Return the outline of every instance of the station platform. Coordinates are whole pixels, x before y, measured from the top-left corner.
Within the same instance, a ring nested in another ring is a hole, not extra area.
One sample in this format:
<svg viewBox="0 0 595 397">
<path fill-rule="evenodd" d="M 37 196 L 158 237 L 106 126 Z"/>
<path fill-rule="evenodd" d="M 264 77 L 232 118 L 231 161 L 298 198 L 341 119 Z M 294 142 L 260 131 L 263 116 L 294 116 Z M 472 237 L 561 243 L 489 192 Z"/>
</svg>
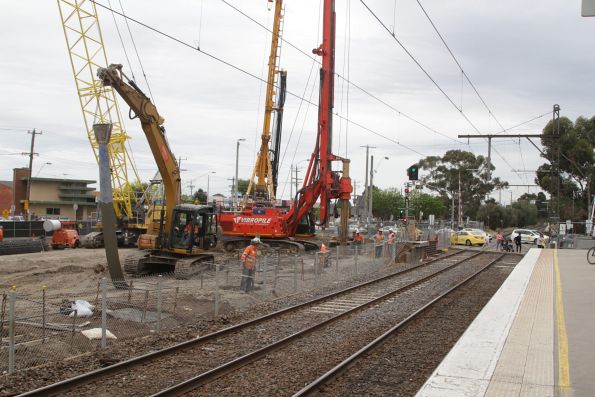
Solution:
<svg viewBox="0 0 595 397">
<path fill-rule="evenodd" d="M 472 323 L 419 391 L 417 397 L 533 396 L 540 397 L 595 396 L 595 265 L 589 265 L 586 258 L 586 250 L 561 250 L 532 248 L 516 266 L 500 288 Z"/>
</svg>

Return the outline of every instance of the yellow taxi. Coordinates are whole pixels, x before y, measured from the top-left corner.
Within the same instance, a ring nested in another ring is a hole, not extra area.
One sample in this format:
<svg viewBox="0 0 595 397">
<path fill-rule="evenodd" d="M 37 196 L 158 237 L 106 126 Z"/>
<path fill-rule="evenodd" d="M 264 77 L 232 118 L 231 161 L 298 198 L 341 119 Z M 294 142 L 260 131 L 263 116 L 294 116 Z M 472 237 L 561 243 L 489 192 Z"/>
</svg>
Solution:
<svg viewBox="0 0 595 397">
<path fill-rule="evenodd" d="M 478 234 L 468 231 L 463 230 L 455 233 L 451 236 L 451 244 L 471 246 L 476 245 L 485 245 L 485 238 L 482 234 Z"/>
</svg>

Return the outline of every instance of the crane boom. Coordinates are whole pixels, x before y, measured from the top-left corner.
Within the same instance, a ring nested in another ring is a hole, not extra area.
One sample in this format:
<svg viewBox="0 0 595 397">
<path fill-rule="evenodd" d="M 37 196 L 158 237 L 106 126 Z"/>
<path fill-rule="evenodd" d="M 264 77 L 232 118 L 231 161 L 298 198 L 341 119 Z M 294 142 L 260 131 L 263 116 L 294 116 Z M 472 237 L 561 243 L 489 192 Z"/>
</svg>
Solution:
<svg viewBox="0 0 595 397">
<path fill-rule="evenodd" d="M 272 123 L 272 115 L 274 111 L 280 111 L 276 106 L 275 101 L 277 81 L 277 76 L 286 79 L 286 72 L 278 70 L 278 64 L 280 53 L 280 44 L 279 40 L 282 32 L 283 12 L 283 0 L 275 0 L 274 20 L 268 66 L 267 86 L 265 104 L 264 120 L 261 138 L 261 145 L 247 191 L 247 196 L 254 190 L 256 196 L 264 197 L 270 201 L 275 201 L 276 187 L 274 181 L 276 178 L 276 172 L 273 168 L 270 155 L 269 143 L 271 139 Z M 275 158 L 278 158 L 278 153 L 275 153 Z M 280 123 L 280 119 L 276 122 Z"/>
<path fill-rule="evenodd" d="M 57 0 L 60 15 L 67 46 L 70 61 L 85 125 L 85 129 L 96 159 L 98 160 L 98 144 L 95 139 L 92 126 L 95 122 L 113 124 L 113 131 L 108 146 L 108 151 L 110 159 L 114 207 L 118 220 L 126 217 L 131 224 L 137 224 L 133 211 L 134 198 L 133 187 L 129 180 L 139 181 L 138 174 L 131 157 L 126 148 L 126 143 L 129 138 L 121 121 L 119 106 L 113 91 L 109 89 L 102 89 L 101 83 L 96 77 L 95 73 L 98 66 L 108 64 L 102 33 L 95 3 L 87 0 Z"/>
<path fill-rule="evenodd" d="M 180 172 L 176 159 L 167 142 L 163 125 L 164 121 L 151 101 L 138 87 L 135 83 L 127 78 L 128 82 L 124 81 L 123 77 L 127 77 L 122 73 L 122 65 L 111 65 L 107 68 L 98 68 L 97 74 L 104 86 L 112 87 L 124 100 L 139 119 L 162 178 L 166 203 L 165 217 L 163 230 L 169 231 L 174 206 L 180 202 L 181 183 Z"/>
</svg>

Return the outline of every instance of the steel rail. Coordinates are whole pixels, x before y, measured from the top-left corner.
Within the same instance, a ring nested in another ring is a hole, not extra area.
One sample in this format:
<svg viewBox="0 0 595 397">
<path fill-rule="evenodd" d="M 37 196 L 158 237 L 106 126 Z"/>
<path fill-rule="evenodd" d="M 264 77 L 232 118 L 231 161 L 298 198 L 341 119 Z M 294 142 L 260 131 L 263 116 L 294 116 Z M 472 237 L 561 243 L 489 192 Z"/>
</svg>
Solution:
<svg viewBox="0 0 595 397">
<path fill-rule="evenodd" d="M 297 392 L 291 397 L 296 397 L 311 396 L 318 393 L 319 389 L 326 384 L 335 379 L 351 367 L 357 360 L 377 347 L 385 340 L 394 334 L 411 321 L 451 293 L 458 289 L 464 285 L 504 257 L 504 253 L 499 256 L 475 273 L 471 275 L 425 305 L 394 326 L 371 342 L 324 374 L 314 381 Z"/>
<path fill-rule="evenodd" d="M 450 258 L 471 251 L 463 250 L 458 250 L 452 253 L 432 259 L 416 266 L 373 279 L 323 296 L 258 317 L 254 319 L 219 330 L 206 335 L 188 340 L 159 350 L 154 351 L 105 367 L 82 374 L 45 386 L 19 394 L 18 397 L 38 397 L 55 395 L 79 386 L 93 382 L 115 373 L 124 371 L 130 368 L 182 350 L 191 348 L 199 344 L 262 322 L 277 316 L 301 309 L 307 306 L 317 304 L 321 302 L 388 279 L 406 274 L 435 262 Z M 478 256 L 475 254 L 465 259 Z"/>
<path fill-rule="evenodd" d="M 203 373 L 155 393 L 150 397 L 162 397 L 179 396 L 189 392 L 222 376 L 261 358 L 272 352 L 284 347 L 294 340 L 306 336 L 314 331 L 324 327 L 365 308 L 398 294 L 409 290 L 459 265 L 484 253 L 482 250 L 477 253 L 452 264 L 434 273 L 411 282 L 405 285 L 362 304 L 321 322 L 286 337 L 228 362 Z"/>
</svg>

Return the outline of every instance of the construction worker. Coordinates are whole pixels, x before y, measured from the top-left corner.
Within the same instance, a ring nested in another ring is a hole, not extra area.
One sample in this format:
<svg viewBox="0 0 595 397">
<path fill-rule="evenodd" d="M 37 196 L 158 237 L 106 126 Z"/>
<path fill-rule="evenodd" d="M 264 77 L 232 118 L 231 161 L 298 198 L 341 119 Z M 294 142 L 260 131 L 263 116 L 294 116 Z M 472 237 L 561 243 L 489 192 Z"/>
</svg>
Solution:
<svg viewBox="0 0 595 397">
<path fill-rule="evenodd" d="M 395 238 L 395 234 L 392 228 L 390 228 L 389 231 L 387 238 L 387 255 L 391 260 L 393 259 L 394 249 Z"/>
<path fill-rule="evenodd" d="M 259 246 L 261 242 L 259 237 L 256 237 L 251 240 L 251 244 L 245 249 L 241 257 L 241 260 L 243 265 L 242 272 L 242 276 L 240 288 L 243 292 L 247 293 L 252 291 L 254 283 L 254 276 L 255 272 L 257 255 Z"/>
<path fill-rule="evenodd" d="M 383 253 L 384 243 L 384 236 L 382 230 L 379 229 L 377 233 L 374 238 L 375 248 L 375 258 L 381 258 Z"/>
<path fill-rule="evenodd" d="M 364 238 L 363 237 L 360 233 L 358 229 L 356 229 L 354 233 L 353 241 L 354 249 L 355 253 L 358 254 L 361 252 L 361 246 L 362 246 L 364 242 Z"/>
</svg>

